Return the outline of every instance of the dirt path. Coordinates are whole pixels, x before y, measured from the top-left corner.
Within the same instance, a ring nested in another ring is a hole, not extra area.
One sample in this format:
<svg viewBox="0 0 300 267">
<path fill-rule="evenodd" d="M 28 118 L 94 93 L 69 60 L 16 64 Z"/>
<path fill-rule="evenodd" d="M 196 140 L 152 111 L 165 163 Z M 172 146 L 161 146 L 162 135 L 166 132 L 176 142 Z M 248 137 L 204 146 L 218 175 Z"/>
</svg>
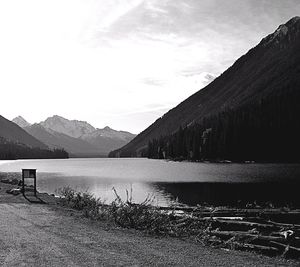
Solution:
<svg viewBox="0 0 300 267">
<path fill-rule="evenodd" d="M 124 229 L 120 229 L 102 222 L 92 222 L 79 216 L 77 212 L 52 205 L 33 204 L 25 203 L 22 196 L 11 196 L 3 195 L 2 189 L 2 197 L 0 201 L 0 266 L 7 266 L 275 266 L 297 266 L 296 262 L 288 262 L 282 259 L 265 257 L 251 253 L 214 249 L 190 242 L 174 238 L 160 238 L 150 237 L 141 232 Z"/>
<path fill-rule="evenodd" d="M 117 229 L 96 223 L 70 215 L 57 210 L 45 205 L 37 205 L 17 203 L 0 204 L 0 265 L 5 266 L 139 266 L 143 265 L 166 266 L 266 266 L 280 265 L 285 266 L 292 265 L 286 262 L 249 253 L 244 253 L 233 251 L 227 251 L 208 248 L 200 245 L 172 238 L 158 238 L 148 237 L 140 232 Z"/>
</svg>

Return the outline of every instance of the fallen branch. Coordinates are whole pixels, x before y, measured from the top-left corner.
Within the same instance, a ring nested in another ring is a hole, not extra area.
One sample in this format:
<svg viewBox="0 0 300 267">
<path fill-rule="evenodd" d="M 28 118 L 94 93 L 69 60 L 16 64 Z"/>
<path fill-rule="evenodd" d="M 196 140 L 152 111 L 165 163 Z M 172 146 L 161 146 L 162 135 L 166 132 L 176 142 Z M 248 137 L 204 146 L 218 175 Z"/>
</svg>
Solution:
<svg viewBox="0 0 300 267">
<path fill-rule="evenodd" d="M 241 248 L 257 250 L 265 252 L 277 252 L 279 251 L 278 248 L 273 247 L 269 246 L 267 246 L 252 244 L 246 243 L 232 242 L 232 245 L 237 246 L 235 247 Z"/>
<path fill-rule="evenodd" d="M 271 224 L 267 224 L 252 222 L 245 221 L 231 220 L 227 220 L 221 219 L 223 220 L 217 219 L 213 219 L 210 221 L 217 222 L 223 224 L 227 224 L 231 225 L 232 224 L 239 225 L 243 225 L 251 227 L 268 228 L 272 228 L 277 227 Z"/>
<path fill-rule="evenodd" d="M 271 241 L 270 240 L 271 243 L 284 247 L 286 250 L 287 246 L 289 250 L 290 249 L 294 250 L 298 252 L 300 252 L 300 248 L 295 247 L 290 245 L 279 243 L 281 242 Z"/>
<path fill-rule="evenodd" d="M 282 227 L 297 228 L 299 228 L 300 231 L 300 225 L 296 224 L 280 223 L 269 220 L 268 221 L 268 222 L 274 225 Z"/>
<path fill-rule="evenodd" d="M 252 234 L 244 232 L 238 231 L 211 231 L 206 233 L 210 234 L 208 235 L 213 235 L 221 237 L 227 236 L 228 237 L 236 236 L 237 237 L 244 237 L 255 238 L 259 240 L 272 241 L 280 241 L 284 242 L 285 240 L 284 238 L 280 237 L 271 236 L 267 236 L 256 234 Z"/>
</svg>

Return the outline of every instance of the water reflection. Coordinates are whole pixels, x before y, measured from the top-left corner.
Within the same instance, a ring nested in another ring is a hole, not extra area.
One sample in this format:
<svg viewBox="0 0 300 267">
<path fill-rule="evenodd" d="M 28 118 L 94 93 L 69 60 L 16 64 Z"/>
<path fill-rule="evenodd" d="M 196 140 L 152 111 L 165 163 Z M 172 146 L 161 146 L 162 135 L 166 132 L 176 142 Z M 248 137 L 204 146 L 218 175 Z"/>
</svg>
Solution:
<svg viewBox="0 0 300 267">
<path fill-rule="evenodd" d="M 42 192 L 54 193 L 58 193 L 57 189 L 66 186 L 70 186 L 76 190 L 83 191 L 87 190 L 108 203 L 114 200 L 117 197 L 112 189 L 114 188 L 118 194 L 123 200 L 127 200 L 127 194 L 132 197 L 135 202 L 142 202 L 148 197 L 152 199 L 152 205 L 168 205 L 178 203 L 193 206 L 199 204 L 244 206 L 249 203 L 253 203 L 262 204 L 271 203 L 276 206 L 291 205 L 289 206 L 300 207 L 300 195 L 299 193 L 300 183 L 295 181 L 286 183 L 272 182 L 248 183 L 190 182 L 135 182 L 113 179 L 115 180 L 96 177 L 61 176 L 60 174 L 52 173 L 39 173 L 38 190 Z M 14 178 L 20 178 L 20 173 L 5 173 L 0 176 L 11 179 Z"/>
<path fill-rule="evenodd" d="M 155 198 L 153 204 L 166 205 L 176 202 L 176 198 L 180 203 L 191 205 L 206 203 L 218 205 L 230 205 L 235 204 L 239 201 L 244 204 L 250 202 L 270 202 L 280 205 L 291 203 L 296 206 L 300 206 L 300 195 L 298 191 L 300 183 L 300 164 L 217 164 L 205 163 L 171 162 L 158 160 L 138 159 L 70 159 L 66 160 L 32 160 L 0 161 L 0 177 L 20 177 L 22 168 L 38 168 L 37 187 L 40 192 L 55 193 L 58 188 L 69 186 L 77 190 L 88 190 L 98 197 L 109 202 L 113 201 L 116 197 L 112 189 L 114 187 L 120 196 L 126 200 L 126 190 L 133 192 L 133 201 L 142 202 L 148 195 Z"/>
<path fill-rule="evenodd" d="M 151 199 L 151 203 L 154 205 L 169 205 L 174 202 L 172 196 L 168 196 L 168 193 L 147 182 L 139 182 L 125 181 L 121 179 L 114 179 L 94 177 L 63 176 L 55 173 L 39 173 L 39 181 L 37 187 L 40 192 L 54 193 L 58 195 L 61 188 L 69 186 L 78 191 L 86 191 L 90 192 L 94 195 L 107 203 L 109 203 L 116 199 L 115 191 L 124 201 L 129 197 L 132 197 L 133 201 L 138 203 L 143 202 L 146 198 Z"/>
<path fill-rule="evenodd" d="M 162 191 L 163 191 L 166 196 L 172 200 L 178 199 L 178 202 L 188 205 L 206 204 L 219 205 L 232 205 L 236 206 L 239 205 L 244 206 L 248 203 L 253 203 L 255 202 L 259 205 L 265 205 L 267 202 L 276 206 L 289 205 L 297 207 L 300 207 L 300 198 L 299 189 L 300 183 L 285 183 L 287 184 L 279 183 L 156 183 L 152 186 Z"/>
</svg>

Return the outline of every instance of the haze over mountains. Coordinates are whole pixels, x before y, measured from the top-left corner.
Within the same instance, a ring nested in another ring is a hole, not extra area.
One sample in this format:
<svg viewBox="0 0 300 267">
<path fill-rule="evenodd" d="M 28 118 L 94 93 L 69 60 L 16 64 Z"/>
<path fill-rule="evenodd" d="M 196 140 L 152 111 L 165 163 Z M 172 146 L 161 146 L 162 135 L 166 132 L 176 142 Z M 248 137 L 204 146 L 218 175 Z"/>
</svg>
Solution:
<svg viewBox="0 0 300 267">
<path fill-rule="evenodd" d="M 45 144 L 50 148 L 63 148 L 73 156 L 106 156 L 108 152 L 121 146 L 127 143 L 135 137 L 135 135 L 124 131 L 117 131 L 106 127 L 102 129 L 98 129 L 86 122 L 75 120 L 69 120 L 57 115 L 48 118 L 44 121 L 30 125 L 25 119 L 19 116 L 12 120 L 21 127 L 28 133 Z"/>
<path fill-rule="evenodd" d="M 111 153 L 110 156 L 130 156 L 149 155 L 149 141 L 153 147 L 153 157 L 162 157 L 167 151 L 167 147 L 176 142 L 180 147 L 175 149 L 180 157 L 185 157 L 189 154 L 193 155 L 198 154 L 199 158 L 208 157 L 202 153 L 209 134 L 211 145 L 216 151 L 209 155 L 210 157 L 241 156 L 243 152 L 238 150 L 244 147 L 244 151 L 251 150 L 251 157 L 255 157 L 255 153 L 262 152 L 260 146 L 276 155 L 284 153 L 292 153 L 291 149 L 299 149 L 299 132 L 300 72 L 300 17 L 294 17 L 285 24 L 281 25 L 275 32 L 267 36 L 255 47 L 239 59 L 228 69 L 224 73 L 203 89 L 199 91 L 165 114 L 125 146 Z M 181 126 L 185 131 L 178 132 Z M 191 130 L 197 124 L 197 129 Z M 192 151 L 192 144 L 196 150 Z M 164 152 L 159 155 L 159 151 Z M 282 139 L 285 143 L 283 146 Z"/>
</svg>

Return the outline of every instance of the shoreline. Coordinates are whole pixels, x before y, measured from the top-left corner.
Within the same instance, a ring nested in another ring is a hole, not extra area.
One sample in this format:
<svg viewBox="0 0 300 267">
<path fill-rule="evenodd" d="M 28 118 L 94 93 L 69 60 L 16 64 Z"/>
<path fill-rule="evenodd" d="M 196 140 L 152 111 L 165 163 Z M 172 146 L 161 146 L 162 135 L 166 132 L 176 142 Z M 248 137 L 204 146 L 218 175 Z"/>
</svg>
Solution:
<svg viewBox="0 0 300 267">
<path fill-rule="evenodd" d="M 102 265 L 140 265 L 155 266 L 159 265 L 200 266 L 230 266 L 234 264 L 240 264 L 244 266 L 272 266 L 277 264 L 281 266 L 295 266 L 299 263 L 294 260 L 287 260 L 281 257 L 268 257 L 255 253 L 233 250 L 224 250 L 220 248 L 213 248 L 194 241 L 188 238 L 180 238 L 165 236 L 153 236 L 141 231 L 119 227 L 105 220 L 96 221 L 84 217 L 81 212 L 58 204 L 58 199 L 47 194 L 37 194 L 47 204 L 33 204 L 25 200 L 22 195 L 14 196 L 4 192 L 14 185 L 0 183 L 0 217 L 2 227 L 0 231 L 0 249 L 0 264 L 7 266 L 25 264 L 33 266 L 45 266 L 53 264 L 66 266 L 83 265 L 87 266 Z M 14 252 L 9 251 L 13 245 Z M 31 250 L 32 245 L 36 250 Z"/>
<path fill-rule="evenodd" d="M 8 189 L 16 187 L 15 185 L 0 182 L 0 204 L 9 203 L 24 205 L 46 207 L 59 212 L 66 212 L 84 218 L 88 228 L 91 223 L 101 223 L 112 229 L 117 228 L 121 228 L 125 231 L 138 231 L 141 235 L 150 236 L 154 238 L 179 238 L 184 240 L 184 242 L 191 242 L 209 249 L 214 248 L 249 253 L 258 252 L 254 255 L 264 255 L 271 256 L 274 260 L 278 259 L 283 260 L 285 259 L 279 255 L 287 256 L 286 248 L 290 249 L 288 256 L 289 259 L 299 259 L 300 250 L 295 242 L 291 242 L 291 238 L 284 237 L 285 232 L 293 231 L 293 240 L 297 241 L 300 237 L 297 233 L 300 231 L 300 225 L 294 223 L 299 221 L 300 215 L 300 210 L 289 210 L 286 208 L 261 208 L 253 207 L 249 208 L 217 207 L 210 206 L 184 207 L 155 207 L 147 204 L 136 204 L 129 201 L 125 202 L 119 200 L 119 205 L 98 203 L 96 199 L 91 195 L 87 193 L 79 193 L 69 188 L 64 198 L 52 196 L 47 193 L 37 193 L 38 199 L 43 201 L 38 205 L 28 202 L 29 198 L 24 199 L 23 194 L 13 195 L 5 193 Z M 150 222 L 151 228 L 144 225 L 145 221 L 139 219 L 144 216 Z M 118 214 L 127 214 L 127 218 L 131 217 L 130 221 L 124 221 L 124 216 Z M 151 224 L 151 220 L 155 221 L 160 219 L 157 226 Z M 248 239 L 254 239 L 258 241 L 248 243 Z M 281 222 L 275 221 L 279 218 L 286 220 Z M 94 207 L 98 208 L 95 214 Z M 257 229 L 253 233 L 253 228 Z M 242 238 L 243 242 L 238 241 Z"/>
<path fill-rule="evenodd" d="M 28 158 L 6 159 L 0 159 L 0 163 L 6 161 L 38 160 L 59 160 L 80 159 L 134 159 L 141 159 L 158 160 L 174 162 L 183 162 L 202 163 L 206 163 L 235 164 L 300 164 L 300 160 L 294 161 L 281 161 L 259 160 L 243 160 L 221 159 L 211 159 L 195 160 L 184 158 L 160 158 L 138 157 L 114 157 L 104 156 L 98 155 L 100 156 L 88 156 L 84 157 L 78 156 L 71 156 L 67 158 Z"/>
<path fill-rule="evenodd" d="M 238 171 L 244 167 L 238 167 L 237 171 L 238 179 L 228 179 L 224 182 L 217 179 L 212 181 L 205 180 L 203 181 L 198 181 L 193 178 L 190 180 L 163 179 L 151 182 L 147 179 L 125 180 L 123 181 L 125 186 L 121 187 L 116 186 L 121 195 L 126 198 L 125 191 L 126 188 L 130 190 L 132 183 L 135 188 L 139 182 L 144 183 L 148 183 L 152 186 L 149 191 L 154 194 L 162 192 L 162 201 L 156 201 L 157 205 L 173 206 L 178 205 L 189 207 L 200 205 L 210 206 L 214 207 L 219 206 L 226 206 L 238 208 L 257 207 L 275 207 L 282 208 L 280 207 L 300 208 L 299 195 L 297 189 L 300 182 L 298 178 L 299 170 L 299 165 L 294 165 L 286 167 L 291 169 L 291 172 L 296 169 L 296 173 L 289 179 L 282 180 L 275 179 L 272 181 L 270 177 L 252 181 L 248 178 L 241 182 L 243 175 Z M 72 184 L 70 179 L 72 174 L 58 176 L 50 171 L 48 172 L 41 172 L 41 183 L 38 182 L 38 190 L 45 193 L 58 195 L 57 190 L 67 184 L 71 184 L 78 190 L 87 190 L 91 179 L 87 175 L 87 186 L 81 187 L 79 180 L 86 178 L 82 175 Z M 0 172 L 0 180 L 17 180 L 21 179 L 21 173 L 18 171 L 8 172 L 5 170 Z M 114 193 L 110 189 L 106 189 L 106 191 L 102 194 L 93 191 L 97 196 L 105 200 L 109 203 L 115 199 Z M 134 198 L 141 203 L 147 196 L 148 192 L 143 190 L 141 195 L 137 190 L 134 189 Z M 221 171 L 226 170 L 230 170 L 237 167 L 230 164 L 222 165 L 218 165 Z M 259 166 L 254 165 L 248 166 L 251 174 L 260 171 Z M 273 165 L 267 166 L 264 164 L 261 168 L 266 171 L 273 170 Z M 51 183 L 51 177 L 59 177 L 56 183 Z M 97 184 L 101 193 L 103 185 Z M 279 170 L 283 167 L 279 166 L 274 170 Z M 212 172 L 212 178 L 217 175 Z M 108 184 L 107 179 L 104 183 Z M 194 166 L 197 170 L 198 166 Z M 203 167 L 209 168 L 207 165 Z M 103 179 L 100 175 L 99 179 Z"/>
</svg>

